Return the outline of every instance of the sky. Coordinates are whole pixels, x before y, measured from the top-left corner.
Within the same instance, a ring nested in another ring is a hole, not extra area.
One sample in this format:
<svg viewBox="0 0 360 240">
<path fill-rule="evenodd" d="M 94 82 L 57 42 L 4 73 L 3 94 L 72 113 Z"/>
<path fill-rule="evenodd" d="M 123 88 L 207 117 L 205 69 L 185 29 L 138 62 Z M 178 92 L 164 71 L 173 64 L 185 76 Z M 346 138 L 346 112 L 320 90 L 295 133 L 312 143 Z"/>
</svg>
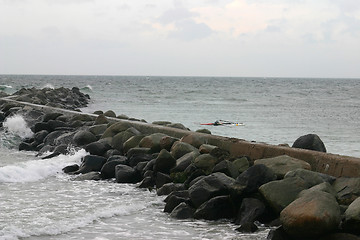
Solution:
<svg viewBox="0 0 360 240">
<path fill-rule="evenodd" d="M 360 7 L 359 0 L 187 0 L 15 0 L 0 0 L 0 74 L 48 74 L 71 75 L 114 75 L 211 76 L 256 77 L 301 77 L 360 78 Z"/>
</svg>

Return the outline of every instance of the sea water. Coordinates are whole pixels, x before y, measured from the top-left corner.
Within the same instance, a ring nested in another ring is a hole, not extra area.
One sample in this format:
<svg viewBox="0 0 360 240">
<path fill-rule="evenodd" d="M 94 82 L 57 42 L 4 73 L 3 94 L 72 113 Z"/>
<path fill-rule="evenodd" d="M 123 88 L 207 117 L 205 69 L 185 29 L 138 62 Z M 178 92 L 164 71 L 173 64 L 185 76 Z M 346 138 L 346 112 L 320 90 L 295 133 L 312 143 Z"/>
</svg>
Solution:
<svg viewBox="0 0 360 240">
<path fill-rule="evenodd" d="M 329 152 L 360 157 L 359 131 L 360 79 L 283 79 L 196 77 L 77 76 L 20 76 L 2 75 L 0 79 L 1 90 L 11 94 L 22 87 L 78 87 L 92 98 L 90 105 L 81 111 L 90 112 L 97 110 L 114 110 L 118 115 L 123 114 L 150 122 L 158 120 L 164 120 L 181 123 L 192 130 L 206 127 L 214 134 L 274 144 L 287 143 L 291 145 L 297 137 L 310 133 L 317 133 L 324 142 Z M 31 134 L 22 117 L 18 115 L 6 120 L 0 136 L 0 239 L 174 239 L 265 239 L 269 229 L 260 226 L 260 231 L 254 234 L 242 234 L 235 231 L 236 226 L 226 221 L 174 220 L 163 212 L 164 198 L 146 190 L 140 189 L 131 184 L 117 184 L 112 181 L 73 181 L 72 177 L 62 173 L 61 169 L 65 166 L 80 162 L 82 157 L 87 154 L 84 150 L 74 151 L 68 156 L 61 155 L 52 159 L 42 160 L 36 157 L 34 152 L 18 152 L 17 147 L 21 139 Z M 244 123 L 244 126 L 203 126 L 199 124 L 213 122 L 220 119 Z"/>
</svg>

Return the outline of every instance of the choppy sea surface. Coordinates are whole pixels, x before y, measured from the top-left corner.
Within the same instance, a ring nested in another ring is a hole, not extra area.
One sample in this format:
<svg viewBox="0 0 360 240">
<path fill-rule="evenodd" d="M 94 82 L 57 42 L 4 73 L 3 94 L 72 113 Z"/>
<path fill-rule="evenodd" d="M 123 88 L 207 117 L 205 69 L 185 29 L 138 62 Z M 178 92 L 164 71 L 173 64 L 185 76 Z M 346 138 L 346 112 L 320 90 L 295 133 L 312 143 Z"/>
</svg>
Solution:
<svg viewBox="0 0 360 240">
<path fill-rule="evenodd" d="M 91 96 L 91 105 L 81 110 L 87 112 L 113 110 L 119 115 L 123 114 L 150 122 L 160 120 L 179 122 L 192 130 L 207 128 L 214 134 L 273 144 L 287 143 L 291 145 L 299 136 L 310 133 L 318 134 L 330 153 L 360 157 L 360 124 L 360 79 L 307 79 L 285 78 L 234 78 L 212 77 L 98 76 L 52 76 L 0 75 L 0 90 L 11 94 L 23 87 L 77 87 Z M 0 239 L 155 239 L 266 239 L 268 229 L 263 228 L 255 234 L 241 234 L 235 231 L 236 226 L 226 221 L 173 220 L 162 210 L 164 206 L 163 197 L 158 197 L 155 193 L 135 188 L 134 185 L 117 184 L 110 181 L 92 182 L 77 182 L 61 172 L 62 167 L 75 163 L 79 163 L 82 156 L 87 155 L 85 151 L 74 152 L 71 156 L 59 156 L 53 159 L 43 160 L 36 158 L 34 152 L 17 152 L 17 145 L 22 137 L 30 133 L 20 116 L 6 120 L 5 128 L 0 131 Z M 213 122 L 220 119 L 243 123 L 243 126 L 202 126 L 201 123 Z"/>
</svg>

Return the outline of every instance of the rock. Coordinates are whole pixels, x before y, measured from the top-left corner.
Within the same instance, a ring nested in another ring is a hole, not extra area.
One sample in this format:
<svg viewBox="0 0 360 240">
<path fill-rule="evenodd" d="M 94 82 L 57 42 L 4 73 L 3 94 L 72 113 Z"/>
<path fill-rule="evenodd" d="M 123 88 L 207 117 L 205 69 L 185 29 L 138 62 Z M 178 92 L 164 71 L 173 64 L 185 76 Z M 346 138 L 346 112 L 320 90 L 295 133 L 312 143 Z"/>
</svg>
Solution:
<svg viewBox="0 0 360 240">
<path fill-rule="evenodd" d="M 156 188 L 161 188 L 164 184 L 169 183 L 171 183 L 172 182 L 170 176 L 167 174 L 165 174 L 161 172 L 157 172 L 156 175 L 156 180 L 155 182 Z"/>
<path fill-rule="evenodd" d="M 102 110 L 96 110 L 98 111 L 94 111 L 93 114 L 100 115 L 104 113 Z"/>
<path fill-rule="evenodd" d="M 102 143 L 103 142 L 97 141 L 86 145 L 84 149 L 92 155 L 94 155 L 103 156 L 109 148 Z"/>
<path fill-rule="evenodd" d="M 124 114 L 121 114 L 119 115 L 115 118 L 121 119 L 125 119 L 126 120 L 130 118 L 128 116 Z"/>
<path fill-rule="evenodd" d="M 185 171 L 185 170 L 195 159 L 197 157 L 200 155 L 198 151 L 192 151 L 194 152 L 190 152 L 184 155 L 178 159 L 176 161 L 176 165 L 169 171 L 173 173 L 177 172 L 181 172 Z"/>
<path fill-rule="evenodd" d="M 319 240 L 360 240 L 360 236 L 359 238 L 358 236 L 347 233 L 331 233 L 333 234 L 326 235 L 320 238 Z"/>
<path fill-rule="evenodd" d="M 57 120 L 49 120 L 47 123 L 50 129 L 50 131 L 54 131 L 58 128 L 68 127 L 69 126 L 65 123 L 61 121 Z"/>
<path fill-rule="evenodd" d="M 160 143 L 163 137 L 167 136 L 167 135 L 160 133 L 156 133 L 146 136 L 140 141 L 139 146 L 140 147 L 150 148 L 152 152 L 159 152 L 161 149 L 161 145 Z"/>
<path fill-rule="evenodd" d="M 267 239 L 268 240 L 292 240 L 292 239 L 284 230 L 282 226 L 275 229 L 271 229 L 268 234 Z"/>
<path fill-rule="evenodd" d="M 306 189 L 300 192 L 301 193 L 297 196 L 300 197 L 306 194 L 316 194 L 316 192 L 320 191 L 329 193 L 330 194 L 335 197 L 337 197 L 337 194 L 333 187 L 327 182 L 323 182 L 308 189 Z"/>
<path fill-rule="evenodd" d="M 188 190 L 181 190 L 177 191 L 173 191 L 164 199 L 164 203 L 165 202 L 167 203 L 172 196 L 176 196 L 182 198 L 189 199 L 189 194 Z"/>
<path fill-rule="evenodd" d="M 153 178 L 149 176 L 148 177 L 144 177 L 142 181 L 140 183 L 138 187 L 141 188 L 153 188 L 155 184 L 155 182 Z"/>
<path fill-rule="evenodd" d="M 82 162 L 80 166 L 80 169 L 75 173 L 80 173 L 84 174 L 90 172 L 95 171 L 99 172 L 103 166 L 106 162 L 106 158 L 98 156 L 92 155 L 88 155 L 84 157 L 83 156 Z"/>
<path fill-rule="evenodd" d="M 54 112 L 50 113 L 46 113 L 43 117 L 43 122 L 48 122 L 50 120 L 54 120 L 58 118 L 58 117 L 63 115 L 62 113 Z"/>
<path fill-rule="evenodd" d="M 39 131 L 34 134 L 34 138 L 36 142 L 41 143 L 43 143 L 44 140 L 49 133 L 47 130 L 43 130 Z"/>
<path fill-rule="evenodd" d="M 172 123 L 165 126 L 167 126 L 168 127 L 180 129 L 185 130 L 190 130 L 183 125 L 184 124 L 178 123 Z"/>
<path fill-rule="evenodd" d="M 55 138 L 56 137 L 53 141 L 54 146 L 55 145 L 59 145 L 63 144 L 68 145 L 74 145 L 73 138 L 75 134 L 75 132 L 69 132 L 65 131 L 59 136 L 57 138 L 55 134 Z M 44 142 L 46 142 L 45 140 L 44 138 Z"/>
<path fill-rule="evenodd" d="M 171 168 L 172 168 L 176 165 L 176 161 L 172 156 L 167 150 L 163 149 L 164 150 L 161 150 L 155 162 L 154 169 L 156 171 L 164 173 L 169 173 Z"/>
<path fill-rule="evenodd" d="M 155 158 L 151 155 L 153 154 L 135 154 L 133 155 L 129 158 L 128 165 L 132 167 L 135 167 L 138 163 L 143 162 L 148 162 L 153 159 Z"/>
<path fill-rule="evenodd" d="M 89 130 L 92 133 L 96 136 L 99 136 L 103 134 L 107 128 L 107 124 L 98 124 L 100 125 L 95 125 L 90 127 Z"/>
<path fill-rule="evenodd" d="M 340 214 L 340 209 L 338 204 L 333 196 L 325 192 L 318 192 L 315 194 L 309 194 L 299 198 L 294 201 L 283 210 L 280 214 L 280 219 L 285 230 L 289 235 L 299 237 L 304 239 L 307 238 L 312 238 L 320 236 L 336 230 L 338 227 L 341 219 Z"/>
<path fill-rule="evenodd" d="M 337 178 L 333 185 L 334 188 L 337 193 L 337 198 L 339 202 L 339 204 L 348 205 L 352 202 L 357 198 L 360 197 L 360 178 L 359 178 L 358 178 L 338 177 L 340 178 Z"/>
<path fill-rule="evenodd" d="M 211 155 L 217 158 L 218 160 L 219 158 L 219 162 L 224 160 L 228 160 L 230 157 L 230 153 L 226 150 L 222 149 L 218 147 L 217 147 L 212 150 L 211 149 L 210 155 Z"/>
<path fill-rule="evenodd" d="M 233 161 L 233 164 L 238 171 L 239 173 L 240 174 L 249 168 L 250 165 L 249 162 L 248 158 L 244 156 L 245 157 L 238 158 Z"/>
<path fill-rule="evenodd" d="M 184 202 L 182 202 L 171 212 L 170 217 L 178 219 L 185 219 L 192 218 L 194 214 L 195 210 L 195 209 L 191 207 Z"/>
<path fill-rule="evenodd" d="M 226 195 L 227 196 L 217 196 L 211 199 L 204 203 L 195 211 L 194 216 L 195 219 L 216 220 L 224 218 L 230 218 L 234 217 L 234 213 L 235 213 L 233 204 L 231 200 L 230 196 Z"/>
<path fill-rule="evenodd" d="M 187 143 L 195 147 L 195 148 L 199 148 L 202 144 L 205 144 L 206 140 L 203 136 L 196 134 L 192 134 L 194 133 L 187 135 L 183 137 L 182 137 L 180 141 Z"/>
<path fill-rule="evenodd" d="M 103 124 L 107 124 L 109 122 L 105 115 L 103 114 L 99 114 L 101 115 L 97 115 L 99 116 L 95 119 L 94 124 L 95 125 Z"/>
<path fill-rule="evenodd" d="M 359 229 L 360 223 L 360 197 L 358 197 L 351 203 L 345 212 L 345 219 L 342 225 L 343 229 L 347 232 L 353 233 L 359 235 L 360 233 L 360 227 Z"/>
<path fill-rule="evenodd" d="M 44 159 L 49 159 L 57 156 L 61 154 L 63 154 L 64 155 L 69 153 L 69 145 L 65 144 L 61 144 L 61 145 L 56 146 L 51 154 L 47 156 L 41 158 Z"/>
<path fill-rule="evenodd" d="M 32 145 L 32 144 L 24 142 L 21 142 L 19 145 L 19 151 L 33 151 L 35 150 L 33 146 Z"/>
<path fill-rule="evenodd" d="M 300 168 L 304 169 L 311 170 L 311 168 L 310 164 L 302 160 L 294 158 L 291 157 L 286 155 L 276 157 L 272 158 L 261 159 L 255 160 L 254 164 L 256 165 L 258 164 L 262 164 L 273 170 L 275 174 L 276 174 L 278 179 L 280 179 L 284 178 L 284 177 L 287 172 L 295 170 Z"/>
<path fill-rule="evenodd" d="M 181 203 L 184 202 L 188 202 L 189 200 L 189 198 L 185 198 L 174 195 L 167 199 L 169 200 L 166 203 L 165 207 L 164 208 L 164 212 L 166 212 L 171 213 L 174 209 L 176 207 Z"/>
<path fill-rule="evenodd" d="M 87 172 L 89 173 L 82 174 L 78 176 L 73 179 L 75 181 L 81 181 L 90 180 L 94 180 L 96 181 L 101 180 L 100 175 L 98 172 Z"/>
<path fill-rule="evenodd" d="M 155 121 L 153 122 L 152 123 L 152 124 L 164 126 L 171 124 L 171 122 L 167 121 Z"/>
<path fill-rule="evenodd" d="M 273 181 L 260 186 L 259 191 L 264 198 L 268 204 L 276 213 L 280 213 L 283 209 L 296 199 L 299 193 L 303 190 L 307 188 L 306 182 L 300 178 L 295 177 L 293 178 L 288 178 L 281 180 Z"/>
<path fill-rule="evenodd" d="M 196 130 L 196 132 L 201 133 L 207 134 L 211 134 L 211 131 L 207 129 L 200 129 Z"/>
<path fill-rule="evenodd" d="M 174 143 L 171 149 L 171 155 L 176 159 L 180 158 L 181 157 L 187 153 L 195 151 L 198 151 L 198 149 L 187 143 L 182 142 L 178 141 Z"/>
<path fill-rule="evenodd" d="M 112 137 L 116 135 L 118 133 L 126 130 L 133 126 L 128 122 L 118 122 L 111 125 L 111 126 L 107 128 L 101 137 L 102 138 Z"/>
<path fill-rule="evenodd" d="M 168 136 L 164 136 L 160 141 L 160 145 L 161 149 L 165 149 L 170 152 L 171 148 L 175 142 L 179 141 L 179 139 L 172 137 Z"/>
<path fill-rule="evenodd" d="M 76 171 L 79 170 L 79 166 L 76 164 L 72 165 L 70 165 L 63 168 L 62 171 L 65 173 L 71 173 Z"/>
<path fill-rule="evenodd" d="M 165 183 L 161 188 L 157 189 L 157 194 L 158 196 L 165 195 L 169 195 L 171 192 L 176 191 L 180 191 L 185 189 L 184 185 L 183 184 L 175 183 Z"/>
<path fill-rule="evenodd" d="M 147 154 L 151 154 L 151 150 L 150 148 L 146 148 L 134 147 L 136 148 L 132 148 L 127 152 L 127 156 L 130 160 L 132 157 L 132 156 L 141 154 L 143 155 Z"/>
<path fill-rule="evenodd" d="M 244 233 L 253 233 L 257 231 L 258 229 L 258 227 L 252 222 L 247 222 L 243 224 L 240 227 L 235 229 L 237 231 Z"/>
<path fill-rule="evenodd" d="M 295 148 L 299 148 L 317 151 L 324 152 L 326 152 L 326 149 L 324 144 L 318 135 L 314 134 L 308 134 L 298 138 L 293 144 L 292 147 Z"/>
<path fill-rule="evenodd" d="M 132 127 L 130 128 L 129 128 L 125 131 L 120 132 L 115 135 L 112 139 L 111 146 L 115 149 L 120 150 L 118 151 L 123 152 L 123 146 L 126 141 L 132 137 L 141 134 L 139 131 Z"/>
<path fill-rule="evenodd" d="M 119 164 L 121 165 L 116 165 L 115 170 L 116 183 L 135 183 L 139 181 L 139 177 L 137 172 L 131 167 L 126 165 L 123 165 Z"/>
<path fill-rule="evenodd" d="M 201 169 L 207 174 L 211 173 L 216 164 L 219 163 L 219 159 L 215 157 L 210 154 L 201 154 L 194 160 L 194 164 L 197 168 Z"/>
<path fill-rule="evenodd" d="M 225 174 L 230 177 L 234 178 L 234 179 L 238 177 L 239 173 L 239 172 L 235 167 L 232 162 L 228 161 L 229 160 L 226 160 L 222 161 L 216 165 L 215 166 L 212 171 L 213 172 L 221 172 Z"/>
<path fill-rule="evenodd" d="M 35 124 L 33 128 L 33 131 L 36 133 L 44 130 L 48 132 L 51 132 L 52 130 L 50 126 L 49 126 L 47 122 L 39 122 Z"/>
<path fill-rule="evenodd" d="M 89 131 L 81 130 L 83 131 L 79 131 L 74 135 L 73 140 L 77 146 L 83 146 L 96 141 L 96 136 Z"/>
<path fill-rule="evenodd" d="M 189 188 L 189 192 L 190 198 L 195 207 L 198 207 L 205 202 L 214 197 L 222 195 L 226 195 L 230 193 L 230 186 L 234 183 L 234 179 L 231 178 L 222 173 L 214 173 L 205 177 L 198 181 L 193 185 Z"/>
<path fill-rule="evenodd" d="M 125 165 L 126 161 L 122 160 L 118 159 L 120 160 L 114 160 L 106 162 L 103 166 L 100 171 L 100 175 L 102 179 L 106 179 L 115 178 L 115 167 L 120 164 Z"/>
<path fill-rule="evenodd" d="M 107 111 L 103 114 L 103 115 L 107 117 L 117 118 L 116 117 L 116 115 L 114 111 L 110 110 L 109 110 Z"/>
<path fill-rule="evenodd" d="M 137 136 L 133 136 L 129 138 L 129 139 L 124 142 L 123 147 L 123 152 L 126 153 L 132 148 L 137 147 L 144 136 L 145 135 L 135 135 Z"/>
<path fill-rule="evenodd" d="M 285 178 L 292 177 L 299 177 L 303 179 L 308 185 L 310 187 L 317 185 L 324 182 L 332 183 L 337 179 L 333 177 L 328 175 L 312 171 L 304 169 L 298 169 L 293 171 L 288 172 L 285 176 Z"/>
<path fill-rule="evenodd" d="M 199 148 L 199 152 L 202 154 L 207 154 L 205 153 L 209 154 L 212 150 L 216 148 L 216 146 L 207 144 L 202 144 Z"/>
<path fill-rule="evenodd" d="M 236 191 L 239 190 L 240 194 L 245 193 L 252 193 L 257 192 L 258 188 L 262 185 L 269 182 L 276 180 L 276 176 L 274 172 L 270 169 L 264 165 L 260 164 L 253 166 L 249 168 L 237 177 L 236 181 L 232 189 Z"/>
<path fill-rule="evenodd" d="M 253 198 L 244 198 L 241 204 L 241 206 L 237 214 L 236 221 L 235 219 L 235 224 L 242 225 L 248 223 L 252 223 L 257 220 L 259 220 L 261 216 L 265 213 L 265 208 L 266 210 L 264 203 L 257 199 Z"/>
<path fill-rule="evenodd" d="M 113 156 L 119 156 L 123 154 L 119 151 L 115 149 L 109 149 L 104 155 L 105 158 L 109 158 Z"/>
</svg>

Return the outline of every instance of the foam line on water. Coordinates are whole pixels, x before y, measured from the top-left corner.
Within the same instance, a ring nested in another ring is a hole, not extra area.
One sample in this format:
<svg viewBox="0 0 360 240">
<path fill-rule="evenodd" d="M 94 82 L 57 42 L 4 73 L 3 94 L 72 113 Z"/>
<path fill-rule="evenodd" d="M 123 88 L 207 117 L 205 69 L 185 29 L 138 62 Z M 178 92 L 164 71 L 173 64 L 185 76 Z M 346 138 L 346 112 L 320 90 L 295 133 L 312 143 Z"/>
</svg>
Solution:
<svg viewBox="0 0 360 240">
<path fill-rule="evenodd" d="M 4 166 L 0 168 L 0 182 L 29 182 L 38 181 L 45 178 L 55 175 L 61 171 L 65 166 L 76 163 L 80 163 L 82 157 L 88 154 L 84 149 L 82 149 L 72 155 L 60 155 L 56 157 L 50 159 L 42 160 L 33 160 L 22 162 L 17 164 Z"/>
<path fill-rule="evenodd" d="M 23 138 L 31 137 L 33 134 L 33 133 L 29 127 L 28 127 L 26 122 L 22 115 L 16 114 L 16 115 L 6 118 L 3 124 L 4 127 L 10 132 L 15 135 L 17 135 Z"/>
</svg>

